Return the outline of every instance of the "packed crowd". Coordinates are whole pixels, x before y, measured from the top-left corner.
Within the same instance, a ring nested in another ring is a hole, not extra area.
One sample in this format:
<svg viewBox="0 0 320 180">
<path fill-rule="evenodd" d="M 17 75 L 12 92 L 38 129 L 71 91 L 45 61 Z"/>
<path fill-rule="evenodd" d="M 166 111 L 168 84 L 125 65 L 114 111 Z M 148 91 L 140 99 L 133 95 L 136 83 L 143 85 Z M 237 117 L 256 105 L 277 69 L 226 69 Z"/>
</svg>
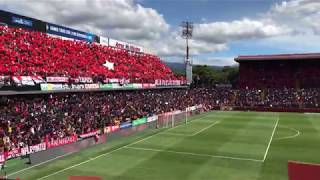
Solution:
<svg viewBox="0 0 320 180">
<path fill-rule="evenodd" d="M 251 63 L 249 62 L 241 63 L 239 71 L 240 77 L 239 75 L 238 87 L 243 88 L 247 87 L 252 88 L 278 88 L 280 89 L 285 87 L 288 88 L 304 87 L 307 88 L 317 87 L 320 82 L 320 72 L 318 69 L 320 68 L 320 64 L 318 60 L 303 60 L 299 61 L 289 60 L 283 60 L 279 61 L 263 61 L 259 62 L 255 61 Z"/>
<path fill-rule="evenodd" d="M 93 93 L 81 93 L 46 95 L 13 96 L 1 97 L 0 106 L 0 120 L 1 124 L 0 131 L 0 136 L 3 140 L 0 145 L 8 150 L 18 146 L 30 145 L 39 143 L 47 138 L 61 138 L 75 134 L 83 134 L 122 121 L 130 121 L 145 116 L 178 110 L 182 110 L 189 106 L 197 104 L 204 104 L 206 108 L 211 109 L 215 104 L 210 100 L 217 96 L 217 92 L 206 89 L 195 89 L 191 90 L 185 89 L 167 89 L 165 90 L 132 91 L 97 92 Z"/>
<path fill-rule="evenodd" d="M 83 41 L 77 41 L 65 40 L 50 36 L 44 33 L 2 26 L 0 26 L 0 76 L 40 76 L 45 77 L 52 76 L 76 78 L 79 77 L 90 77 L 102 81 L 107 78 L 122 78 L 129 79 L 133 82 L 138 82 L 153 83 L 155 79 L 173 80 L 177 79 L 171 70 L 165 64 L 161 62 L 159 57 L 152 55 L 137 53 L 131 53 L 125 50 L 114 49 L 113 47 L 105 46 L 95 43 L 90 43 Z M 113 63 L 113 68 L 106 65 Z"/>
<path fill-rule="evenodd" d="M 67 93 L 44 95 L 4 96 L 0 98 L 0 147 L 4 150 L 9 150 L 15 147 L 27 145 L 37 144 L 47 139 L 55 139 L 73 135 L 87 133 L 97 129 L 127 121 L 131 121 L 141 117 L 151 116 L 155 114 L 159 114 L 176 110 L 182 110 L 193 105 L 202 104 L 205 110 L 210 110 L 222 106 L 255 107 L 308 108 L 315 108 L 319 107 L 320 101 L 320 89 L 303 89 L 299 90 L 293 89 L 269 89 L 265 90 L 251 89 L 237 89 L 193 88 L 191 89 L 169 89 L 126 91 L 95 92 L 89 93 Z"/>
<path fill-rule="evenodd" d="M 318 108 L 320 104 L 320 89 L 313 88 L 305 89 L 284 88 L 282 89 L 269 89 L 263 90 L 255 89 L 251 89 L 233 90 L 236 95 L 234 106 L 245 107 L 243 106 L 252 107 L 258 107 L 291 108 Z"/>
</svg>

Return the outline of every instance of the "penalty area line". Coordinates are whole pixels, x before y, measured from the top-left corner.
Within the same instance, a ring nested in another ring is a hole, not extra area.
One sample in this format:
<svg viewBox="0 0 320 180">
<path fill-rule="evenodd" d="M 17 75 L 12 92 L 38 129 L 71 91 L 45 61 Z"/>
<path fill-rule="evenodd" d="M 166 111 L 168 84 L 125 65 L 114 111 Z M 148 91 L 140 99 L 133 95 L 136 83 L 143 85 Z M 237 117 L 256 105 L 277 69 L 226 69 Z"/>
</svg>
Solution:
<svg viewBox="0 0 320 180">
<path fill-rule="evenodd" d="M 216 158 L 223 159 L 239 160 L 242 161 L 249 161 L 262 163 L 263 161 L 259 159 L 244 158 L 240 157 L 235 157 L 227 156 L 217 155 L 203 154 L 187 152 L 179 151 L 166 150 L 158 149 L 148 148 L 144 148 L 129 146 L 124 147 L 127 149 L 141 150 L 144 151 L 160 152 L 171 153 L 185 155 L 195 156 L 204 157 Z"/>
<path fill-rule="evenodd" d="M 203 128 L 198 131 L 194 132 L 196 133 L 190 134 L 183 133 L 167 132 L 163 132 L 159 134 L 172 135 L 177 136 L 190 137 L 194 136 L 214 126 L 219 123 L 221 122 L 219 121 L 217 121 L 213 123 L 208 126 Z"/>
<path fill-rule="evenodd" d="M 215 125 L 220 123 L 220 121 L 216 121 L 216 122 L 212 124 L 207 127 L 206 127 L 191 135 L 192 136 L 194 136 L 214 126 L 215 126 Z"/>
</svg>

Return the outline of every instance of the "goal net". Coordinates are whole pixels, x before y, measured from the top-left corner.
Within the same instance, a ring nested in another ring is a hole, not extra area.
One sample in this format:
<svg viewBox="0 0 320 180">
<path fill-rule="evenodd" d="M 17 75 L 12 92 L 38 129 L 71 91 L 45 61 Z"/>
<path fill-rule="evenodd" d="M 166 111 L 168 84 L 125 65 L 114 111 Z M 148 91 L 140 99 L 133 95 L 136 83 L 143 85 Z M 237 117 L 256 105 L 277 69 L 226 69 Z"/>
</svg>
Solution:
<svg viewBox="0 0 320 180">
<path fill-rule="evenodd" d="M 190 117 L 200 113 L 200 111 L 198 110 L 193 110 L 191 111 L 177 111 L 166 113 L 164 113 L 158 116 L 157 125 L 158 128 L 171 128 L 179 125 L 188 123 L 190 121 Z"/>
</svg>

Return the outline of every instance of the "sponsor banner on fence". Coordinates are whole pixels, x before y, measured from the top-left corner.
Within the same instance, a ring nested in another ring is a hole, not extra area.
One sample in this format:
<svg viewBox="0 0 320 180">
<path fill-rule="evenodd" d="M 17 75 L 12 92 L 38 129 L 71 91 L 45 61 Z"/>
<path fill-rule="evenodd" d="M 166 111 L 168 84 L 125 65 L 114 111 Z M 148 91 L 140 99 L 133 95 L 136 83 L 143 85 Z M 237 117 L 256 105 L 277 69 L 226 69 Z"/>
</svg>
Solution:
<svg viewBox="0 0 320 180">
<path fill-rule="evenodd" d="M 41 143 L 36 145 L 30 146 L 26 146 L 28 147 L 21 148 L 21 156 L 22 156 L 33 153 L 41 151 L 46 150 L 46 143 Z"/>
<path fill-rule="evenodd" d="M 50 82 L 54 83 L 52 82 L 59 83 L 66 83 L 70 80 L 69 79 L 68 77 L 46 77 L 46 81 L 50 83 Z"/>
<path fill-rule="evenodd" d="M 111 133 L 116 131 L 119 130 L 120 127 L 118 126 L 108 126 L 107 128 L 106 126 L 104 132 L 107 133 Z"/>
<path fill-rule="evenodd" d="M 120 87 L 127 89 L 131 89 L 134 88 L 133 84 L 125 84 Z"/>
<path fill-rule="evenodd" d="M 100 84 L 100 89 L 112 89 L 112 84 Z"/>
<path fill-rule="evenodd" d="M 193 111 L 197 109 L 196 106 L 190 106 L 192 107 L 187 107 L 186 109 L 186 113 L 187 112 Z"/>
<path fill-rule="evenodd" d="M 112 89 L 120 89 L 122 87 L 118 84 L 112 84 Z"/>
<path fill-rule="evenodd" d="M 134 83 L 133 86 L 135 88 L 141 89 L 143 87 L 142 84 Z"/>
<path fill-rule="evenodd" d="M 141 46 L 136 45 L 121 41 L 109 38 L 109 46 L 115 47 L 120 49 L 124 49 L 129 51 L 138 52 L 144 52 L 143 47 Z"/>
<path fill-rule="evenodd" d="M 77 78 L 72 78 L 73 82 L 78 83 L 93 83 L 93 79 L 90 77 L 79 77 Z"/>
<path fill-rule="evenodd" d="M 47 33 L 61 36 L 74 39 L 83 40 L 90 42 L 94 42 L 95 40 L 95 35 L 93 35 L 93 34 L 80 31 L 65 27 L 62 26 L 49 23 L 47 23 Z"/>
<path fill-rule="evenodd" d="M 5 159 L 9 159 L 13 158 L 20 157 L 20 155 L 21 149 L 19 148 L 15 148 L 17 149 L 14 149 L 8 152 L 4 152 L 4 157 Z"/>
<path fill-rule="evenodd" d="M 126 123 L 121 123 L 120 125 L 120 129 L 122 129 L 132 127 L 132 123 L 128 122 L 124 122 Z"/>
<path fill-rule="evenodd" d="M 156 115 L 152 116 L 147 118 L 147 122 L 149 122 L 156 121 L 158 118 L 158 116 Z"/>
<path fill-rule="evenodd" d="M 46 140 L 46 144 L 47 148 L 52 148 L 56 147 L 61 146 L 75 142 L 78 140 L 77 137 L 77 135 L 73 135 L 75 136 L 71 136 L 60 139 L 52 140 Z"/>
<path fill-rule="evenodd" d="M 42 84 L 40 85 L 41 91 L 51 91 L 62 90 L 64 89 L 62 84 Z"/>
<path fill-rule="evenodd" d="M 10 151 L 5 152 L 1 154 L 0 155 L 0 163 L 3 163 L 5 160 L 14 158 L 27 155 L 28 154 L 29 154 L 41 151 L 46 150 L 46 145 L 45 143 L 41 143 L 36 145 L 30 146 L 29 146 L 22 148 L 17 148 Z"/>
<path fill-rule="evenodd" d="M 79 135 L 80 138 L 86 138 L 94 136 L 100 133 L 100 131 L 98 130 L 97 130 L 87 133 Z"/>
<path fill-rule="evenodd" d="M 28 76 L 18 76 L 18 78 L 20 78 L 22 86 L 23 85 L 30 86 L 34 86 L 35 85 L 33 81 L 32 77 Z"/>
<path fill-rule="evenodd" d="M 147 85 L 145 82 L 143 85 L 142 83 L 142 88 L 153 88 L 157 86 L 155 84 L 151 84 L 147 83 Z"/>
<path fill-rule="evenodd" d="M 29 86 L 33 86 L 35 85 L 32 79 L 32 77 L 28 76 L 13 76 L 12 79 L 13 80 L 15 84 L 20 85 Z"/>
<path fill-rule="evenodd" d="M 33 25 L 33 21 L 31 20 L 16 16 L 12 16 L 12 23 L 14 24 L 18 24 L 30 27 L 34 26 Z"/>
<path fill-rule="evenodd" d="M 120 79 L 113 78 L 111 79 L 107 79 L 104 81 L 108 81 L 110 83 L 116 83 L 120 82 Z"/>
<path fill-rule="evenodd" d="M 160 86 L 164 86 L 175 85 L 179 85 L 183 84 L 183 81 L 179 80 L 161 80 L 157 79 L 156 81 L 155 79 L 155 85 Z"/>
<path fill-rule="evenodd" d="M 130 83 L 130 80 L 128 79 L 119 79 L 119 83 L 123 85 L 125 85 Z"/>
<path fill-rule="evenodd" d="M 73 90 L 90 89 L 98 89 L 100 88 L 99 84 L 70 84 L 72 85 L 64 84 L 53 84 L 47 83 L 49 84 L 40 84 L 41 91 L 49 91 L 66 90 Z"/>
<path fill-rule="evenodd" d="M 99 84 L 85 84 L 85 89 L 99 89 L 100 88 Z"/>
<path fill-rule="evenodd" d="M 107 46 L 109 45 L 109 38 L 108 38 L 101 36 L 100 37 L 100 44 Z"/>
<path fill-rule="evenodd" d="M 135 126 L 146 123 L 147 122 L 147 118 L 144 117 L 144 118 L 137 119 L 133 121 L 132 120 L 132 125 Z"/>
<path fill-rule="evenodd" d="M 37 84 L 45 83 L 44 79 L 40 76 L 32 76 L 32 80 Z"/>
<path fill-rule="evenodd" d="M 10 78 L 12 77 L 8 76 L 0 76 L 0 87 L 1 87 L 5 85 L 10 85 Z"/>
<path fill-rule="evenodd" d="M 72 90 L 78 90 L 85 89 L 85 85 L 83 84 L 72 84 L 71 87 Z"/>
</svg>

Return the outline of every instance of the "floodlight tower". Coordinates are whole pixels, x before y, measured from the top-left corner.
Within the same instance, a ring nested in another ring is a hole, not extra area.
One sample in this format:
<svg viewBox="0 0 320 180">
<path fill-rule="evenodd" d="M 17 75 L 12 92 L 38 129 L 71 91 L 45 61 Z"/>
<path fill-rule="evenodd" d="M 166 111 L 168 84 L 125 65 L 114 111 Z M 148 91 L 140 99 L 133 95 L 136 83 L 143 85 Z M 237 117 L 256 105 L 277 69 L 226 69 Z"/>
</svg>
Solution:
<svg viewBox="0 0 320 180">
<path fill-rule="evenodd" d="M 193 24 L 192 22 L 184 21 L 181 23 L 182 31 L 182 38 L 186 39 L 186 54 L 185 58 L 186 70 L 186 75 L 187 83 L 190 84 L 192 83 L 192 63 L 189 56 L 189 39 L 193 38 L 192 37 L 193 29 Z"/>
</svg>

